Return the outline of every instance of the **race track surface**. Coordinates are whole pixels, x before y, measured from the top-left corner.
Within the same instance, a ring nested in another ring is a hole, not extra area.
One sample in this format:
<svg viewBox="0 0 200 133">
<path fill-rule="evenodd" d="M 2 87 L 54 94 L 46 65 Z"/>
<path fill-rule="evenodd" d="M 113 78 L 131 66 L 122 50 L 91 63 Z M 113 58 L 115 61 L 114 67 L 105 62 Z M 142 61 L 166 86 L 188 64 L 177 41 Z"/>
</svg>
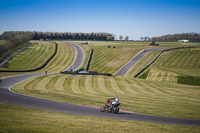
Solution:
<svg viewBox="0 0 200 133">
<path fill-rule="evenodd" d="M 71 45 L 76 49 L 76 53 L 77 55 L 75 60 L 73 64 L 64 71 L 66 71 L 71 69 L 75 70 L 79 68 L 82 64 L 84 60 L 85 56 L 84 50 L 78 45 L 74 43 L 66 42 Z"/>
<path fill-rule="evenodd" d="M 158 50 L 165 49 L 167 48 L 151 48 L 149 49 L 145 49 L 141 51 L 135 56 L 127 63 L 117 71 L 114 75 L 119 76 L 124 76 L 137 62 L 148 53 L 153 50 Z"/>
<path fill-rule="evenodd" d="M 37 98 L 27 96 L 19 94 L 16 93 L 9 90 L 10 87 L 15 84 L 30 77 L 38 75 L 42 75 L 40 74 L 29 74 L 27 75 L 23 75 L 11 77 L 3 79 L 2 78 L 2 82 L 0 85 L 0 103 L 12 105 L 20 106 L 37 109 L 45 110 L 62 113 L 72 114 L 90 116 L 101 117 L 117 119 L 131 120 L 136 121 L 152 122 L 159 123 L 173 124 L 182 125 L 187 125 L 200 126 L 200 120 L 194 120 L 186 119 L 174 118 L 155 116 L 145 115 L 133 113 L 129 113 L 120 111 L 118 114 L 114 114 L 105 112 L 99 112 L 101 111 L 97 108 L 90 107 L 77 105 L 70 104 L 53 101 Z"/>
</svg>

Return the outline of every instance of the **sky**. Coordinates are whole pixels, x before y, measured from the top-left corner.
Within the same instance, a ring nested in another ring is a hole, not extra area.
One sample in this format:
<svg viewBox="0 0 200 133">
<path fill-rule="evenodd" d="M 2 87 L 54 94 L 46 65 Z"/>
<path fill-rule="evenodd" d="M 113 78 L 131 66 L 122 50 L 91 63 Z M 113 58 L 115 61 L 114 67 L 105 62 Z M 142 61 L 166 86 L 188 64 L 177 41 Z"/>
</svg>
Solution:
<svg viewBox="0 0 200 133">
<path fill-rule="evenodd" d="M 96 32 L 104 32 L 108 33 L 115 34 L 118 40 L 120 35 L 124 36 L 129 36 L 129 39 L 134 40 L 138 40 L 142 37 L 148 36 L 149 37 L 161 36 L 162 35 L 180 33 L 188 33 L 195 32 L 200 33 L 200 0 L 0 0 L 0 35 L 5 31 L 30 31 L 53 32 L 81 32 L 85 33 Z"/>
</svg>

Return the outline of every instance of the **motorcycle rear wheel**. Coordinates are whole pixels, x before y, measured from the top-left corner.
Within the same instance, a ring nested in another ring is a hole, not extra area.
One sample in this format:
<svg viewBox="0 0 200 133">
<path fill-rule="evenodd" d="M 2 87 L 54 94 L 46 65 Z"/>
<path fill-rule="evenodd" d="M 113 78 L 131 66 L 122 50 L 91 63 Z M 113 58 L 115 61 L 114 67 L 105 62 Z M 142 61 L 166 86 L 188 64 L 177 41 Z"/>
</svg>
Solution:
<svg viewBox="0 0 200 133">
<path fill-rule="evenodd" d="M 115 107 L 113 107 L 112 112 L 115 114 L 119 112 L 119 107 L 117 106 Z"/>
</svg>

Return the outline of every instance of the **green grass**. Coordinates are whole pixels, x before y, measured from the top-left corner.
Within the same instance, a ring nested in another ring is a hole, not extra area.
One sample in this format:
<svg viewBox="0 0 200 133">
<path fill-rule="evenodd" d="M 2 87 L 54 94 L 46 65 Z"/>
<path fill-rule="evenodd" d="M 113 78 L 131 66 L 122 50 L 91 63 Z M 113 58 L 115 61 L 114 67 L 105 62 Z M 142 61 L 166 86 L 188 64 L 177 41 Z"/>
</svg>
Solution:
<svg viewBox="0 0 200 133">
<path fill-rule="evenodd" d="M 57 53 L 52 60 L 48 63 L 46 67 L 38 71 L 32 72 L 30 73 L 42 73 L 46 71 L 51 72 L 59 72 L 66 69 L 68 67 L 74 62 L 75 56 L 75 52 L 74 48 L 70 45 L 62 42 L 57 42 L 58 46 L 58 50 Z M 27 60 L 31 58 L 35 52 L 37 58 L 35 58 L 36 62 L 33 63 L 35 64 L 41 60 L 40 57 L 40 55 L 42 59 L 46 54 L 49 59 L 49 55 L 50 57 L 54 51 L 52 51 L 54 49 L 55 45 L 50 43 L 51 42 L 45 42 L 45 44 L 41 44 L 44 42 L 40 41 L 32 41 L 39 44 L 38 46 L 35 46 L 30 49 L 32 50 L 28 50 L 28 49 L 23 51 L 24 55 L 20 53 L 16 55 L 19 56 L 19 59 L 13 59 L 10 61 L 12 66 L 15 67 L 16 67 L 21 70 L 21 68 L 26 69 L 30 68 L 30 65 L 29 65 L 31 62 Z M 27 72 L 21 73 L 14 72 L 16 73 L 1 72 L 0 74 L 0 78 L 23 74 L 27 74 Z M 52 47 L 51 53 L 50 54 L 40 53 L 46 48 L 50 48 L 48 47 Z M 25 59 L 28 61 L 26 62 L 20 63 L 17 61 Z M 3 70 L 8 70 L 8 68 L 5 68 L 1 67 L 0 69 Z M 18 66 L 14 66 L 15 61 L 17 64 L 18 62 Z M 32 63 L 33 68 L 36 68 L 36 64 L 34 67 Z M 40 50 L 36 51 L 36 49 L 37 48 Z M 30 53 L 32 54 L 29 54 Z M 40 60 L 37 60 L 38 59 Z"/>
<path fill-rule="evenodd" d="M 181 74 L 182 75 L 196 76 L 200 76 L 200 60 L 199 62 L 200 54 L 200 48 L 191 48 L 193 49 L 188 49 L 176 50 L 172 51 L 166 55 L 165 56 L 166 59 L 162 61 L 160 61 L 158 65 L 160 69 L 161 68 L 170 71 Z"/>
<path fill-rule="evenodd" d="M 74 61 L 75 57 L 75 50 L 71 45 L 61 42 L 57 42 L 58 46 L 58 50 L 57 53 L 53 59 L 48 63 L 46 67 L 41 70 L 37 71 L 39 72 L 43 72 L 45 71 L 52 72 L 59 72 L 64 70 L 68 67 L 71 66 Z"/>
<path fill-rule="evenodd" d="M 127 78 L 123 77 L 89 76 L 76 75 L 78 76 L 61 74 L 57 74 L 55 75 L 46 75 L 34 77 L 27 80 L 23 81 L 16 85 L 11 88 L 14 91 L 28 95 L 58 101 L 75 104 L 91 105 L 100 106 L 105 103 L 107 98 L 112 97 L 117 94 L 122 104 L 121 109 L 128 110 L 143 114 L 155 115 L 162 116 L 184 118 L 196 119 L 200 119 L 200 91 L 199 87 L 191 86 L 186 86 L 167 83 L 148 81 L 140 79 Z"/>
<path fill-rule="evenodd" d="M 160 47 L 174 47 L 193 46 L 197 46 L 197 43 L 189 43 L 169 42 L 157 42 L 161 45 L 159 46 L 147 46 L 148 43 L 151 43 L 149 42 L 135 42 L 115 41 L 88 41 L 88 45 L 81 45 L 82 41 L 72 41 L 75 43 L 79 44 L 84 50 L 86 54 L 86 56 L 83 64 L 81 67 L 85 68 L 90 52 L 90 49 L 93 48 L 94 50 L 89 70 L 91 71 L 95 71 L 103 73 L 109 73 L 114 74 L 118 70 L 125 64 L 140 51 L 143 49 L 149 48 Z M 159 50 L 156 51 L 153 51 L 148 55 L 147 60 L 143 60 L 144 63 L 141 63 L 132 69 L 128 73 L 126 76 L 131 77 L 133 76 L 148 63 L 152 60 L 154 56 L 155 58 L 159 52 Z M 107 48 L 108 45 L 112 46 L 116 46 L 116 48 Z M 139 66 L 140 68 L 137 67 Z"/>
<path fill-rule="evenodd" d="M 0 45 L 4 43 L 6 41 L 4 40 L 0 40 Z"/>
<path fill-rule="evenodd" d="M 17 54 L 0 69 L 3 70 L 24 70 L 33 69 L 38 67 L 42 65 L 45 61 L 49 59 L 52 54 L 54 53 L 55 49 L 55 44 L 50 42 L 43 42 L 39 43 L 35 43 L 37 44 L 31 46 L 25 50 L 24 50 Z"/>
<path fill-rule="evenodd" d="M 31 109 L 23 107 L 12 106 L 10 105 L 0 104 L 0 133 L 15 132 L 28 133 L 35 132 L 89 132 L 93 132 L 97 133 L 104 132 L 137 132 L 141 133 L 145 132 L 152 133 L 158 132 L 167 133 L 179 133 L 198 132 L 200 131 L 200 127 L 196 126 L 186 126 L 174 125 L 154 123 L 144 122 L 140 122 L 124 120 L 113 119 L 93 117 L 76 115 L 65 114 L 39 110 L 35 109 Z"/>
<path fill-rule="evenodd" d="M 127 77 L 132 77 L 140 71 L 155 59 L 157 55 L 162 51 L 160 50 L 153 50 L 155 51 L 151 51 L 147 54 L 139 61 L 124 75 Z M 146 79 L 146 75 L 147 76 L 146 74 L 143 79 Z"/>
<path fill-rule="evenodd" d="M 149 68 L 149 72 L 150 71 L 146 79 L 156 81 L 167 82 L 178 83 L 178 79 L 179 76 L 200 76 L 200 64 L 199 60 L 200 56 L 200 48 L 194 48 L 190 49 L 185 49 L 175 50 L 167 52 L 164 52 L 161 57 L 159 57 L 157 61 Z M 188 82 L 184 82 L 190 85 L 194 84 L 193 83 L 189 83 L 191 80 Z M 183 83 L 181 82 L 179 82 L 179 83 Z"/>
<path fill-rule="evenodd" d="M 30 44 L 28 43 L 24 43 L 26 44 L 22 44 L 12 49 L 11 49 L 8 51 L 4 53 L 0 56 L 0 62 L 1 62 L 5 59 L 10 55 L 16 51 Z M 0 45 L 2 44 L 5 45 L 3 43 L 0 43 Z M 5 42 L 4 40 L 3 42 Z"/>
<path fill-rule="evenodd" d="M 114 95 L 118 95 L 121 104 L 120 109 L 128 110 L 143 114 L 181 118 L 196 119 L 200 119 L 200 90 L 199 86 L 194 86 L 175 84 L 173 84 L 178 82 L 177 76 L 194 76 L 199 74 L 199 63 L 197 59 L 199 59 L 199 49 L 195 49 L 184 51 L 166 52 L 156 61 L 154 65 L 150 67 L 148 74 L 144 75 L 147 80 L 141 79 L 133 79 L 132 76 L 144 66 L 153 60 L 160 51 L 152 51 L 139 62 L 127 73 L 125 77 L 116 76 L 116 77 L 72 75 L 64 75 L 60 74 L 37 76 L 23 81 L 10 88 L 17 92 L 27 95 L 63 102 L 81 105 L 89 105 L 100 106 L 105 103 L 107 98 L 113 97 Z M 56 113 L 46 111 L 42 111 L 4 105 L 1 107 L 0 124 L 4 132 L 11 130 L 24 131 L 35 131 L 50 132 L 48 131 L 63 132 L 67 131 L 72 132 L 137 132 L 199 132 L 199 127 L 182 126 L 162 124 L 109 119 L 83 116 L 72 115 Z M 125 42 L 121 41 L 105 42 L 90 42 L 90 40 L 88 45 L 81 45 L 80 42 L 74 42 L 80 44 L 86 53 L 86 57 L 82 66 L 85 67 L 91 48 L 94 48 L 94 52 L 90 68 L 90 70 L 99 72 L 114 73 L 142 49 L 147 48 L 152 48 L 152 46 L 146 46 L 147 42 Z M 58 71 L 62 70 L 71 64 L 74 59 L 75 51 L 73 47 L 59 41 L 59 51 L 56 57 L 49 63 L 47 67 L 38 72 L 42 72 L 46 70 L 50 72 Z M 171 43 L 163 42 L 157 42 L 161 45 L 158 47 L 168 47 L 195 46 L 197 43 L 181 43 L 175 42 Z M 180 56 L 185 59 L 190 59 L 190 62 L 178 62 L 181 60 Z M 116 46 L 116 49 L 109 48 L 108 50 L 107 45 Z M 176 62 L 183 63 L 177 67 Z M 187 52 L 196 51 L 193 53 L 187 53 Z M 172 59 L 174 55 L 176 58 Z M 166 82 L 173 82 L 171 83 L 164 83 Z M 7 73 L 1 73 L 1 75 Z M 24 125 L 20 123 L 26 123 Z M 39 128 L 33 128 L 37 126 Z"/>
<path fill-rule="evenodd" d="M 92 47 L 94 50 L 91 62 L 89 69 L 89 71 L 96 71 L 100 73 L 109 73 L 113 74 L 125 64 L 135 55 L 141 50 L 147 47 L 146 42 L 139 43 L 141 42 L 135 43 L 134 42 L 114 41 L 107 42 L 101 41 L 90 41 L 89 40 L 88 45 L 81 45 L 81 42 L 73 42 L 76 43 L 83 47 L 83 48 L 86 52 L 86 57 L 84 62 L 82 66 L 85 67 L 89 56 L 90 50 Z M 117 47 L 115 48 L 107 48 L 108 45 L 113 46 Z"/>
<path fill-rule="evenodd" d="M 180 84 L 193 85 L 200 86 L 200 76 L 178 76 L 178 83 Z"/>
</svg>

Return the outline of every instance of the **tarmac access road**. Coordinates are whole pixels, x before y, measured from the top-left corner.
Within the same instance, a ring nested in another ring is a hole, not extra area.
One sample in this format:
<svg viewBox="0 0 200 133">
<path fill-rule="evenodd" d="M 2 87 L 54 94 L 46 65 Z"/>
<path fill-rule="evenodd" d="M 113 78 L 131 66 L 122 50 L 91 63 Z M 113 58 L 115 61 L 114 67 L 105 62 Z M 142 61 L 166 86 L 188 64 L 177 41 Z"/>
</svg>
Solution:
<svg viewBox="0 0 200 133">
<path fill-rule="evenodd" d="M 50 111 L 62 113 L 72 114 L 90 116 L 100 117 L 116 119 L 120 119 L 138 121 L 150 122 L 159 123 L 171 124 L 184 125 L 196 126 L 200 126 L 200 120 L 185 119 L 177 118 L 173 118 L 156 116 L 146 115 L 134 113 L 120 111 L 118 114 L 114 114 L 105 112 L 99 112 L 101 111 L 97 108 L 96 108 L 85 106 L 71 104 L 59 102 L 43 99 L 27 96 L 20 94 L 14 92 L 10 90 L 10 87 L 19 82 L 31 77 L 39 75 L 43 75 L 41 74 L 29 74 L 25 75 L 22 75 L 10 77 L 2 79 L 2 81 L 0 84 L 0 103 L 11 105 L 19 106 L 37 109 Z"/>
<path fill-rule="evenodd" d="M 79 68 L 82 64 L 84 60 L 85 56 L 85 53 L 81 46 L 80 46 L 77 44 L 69 42 L 66 42 L 71 45 L 75 48 L 77 56 L 76 57 L 75 61 L 74 62 L 70 67 L 66 68 L 65 72 L 66 71 L 69 71 L 71 69 L 75 70 Z"/>
<path fill-rule="evenodd" d="M 148 53 L 153 50 L 157 50 L 168 49 L 165 47 L 161 48 L 153 48 L 145 49 L 141 51 L 128 62 L 117 71 L 114 75 L 119 76 L 124 76 L 137 62 Z"/>
</svg>

